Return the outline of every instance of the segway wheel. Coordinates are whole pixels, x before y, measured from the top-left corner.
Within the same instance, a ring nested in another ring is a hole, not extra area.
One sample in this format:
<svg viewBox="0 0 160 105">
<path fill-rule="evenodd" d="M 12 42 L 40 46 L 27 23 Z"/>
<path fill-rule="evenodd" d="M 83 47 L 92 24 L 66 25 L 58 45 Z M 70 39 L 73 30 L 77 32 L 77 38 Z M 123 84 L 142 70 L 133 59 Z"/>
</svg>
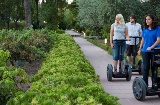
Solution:
<svg viewBox="0 0 160 105">
<path fill-rule="evenodd" d="M 108 64 L 107 69 L 107 77 L 108 81 L 112 81 L 112 78 L 113 68 L 111 64 Z"/>
<path fill-rule="evenodd" d="M 143 60 L 140 60 L 138 63 L 138 67 L 140 71 L 139 72 L 140 75 L 144 74 L 143 73 L 143 67 L 144 69 L 143 64 Z"/>
<path fill-rule="evenodd" d="M 128 65 L 126 78 L 127 81 L 130 81 L 132 76 L 132 70 L 130 65 Z"/>
<path fill-rule="evenodd" d="M 133 93 L 135 98 L 140 101 L 144 100 L 146 95 L 147 90 L 147 86 L 144 81 L 141 77 L 136 77 L 133 82 L 132 87 Z"/>
</svg>

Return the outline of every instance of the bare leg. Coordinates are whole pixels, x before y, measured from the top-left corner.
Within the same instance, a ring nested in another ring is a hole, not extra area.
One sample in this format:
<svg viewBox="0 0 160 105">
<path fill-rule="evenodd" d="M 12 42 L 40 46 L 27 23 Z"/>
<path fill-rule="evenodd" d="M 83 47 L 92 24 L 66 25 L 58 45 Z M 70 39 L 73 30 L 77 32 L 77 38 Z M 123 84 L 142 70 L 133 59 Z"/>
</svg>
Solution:
<svg viewBox="0 0 160 105">
<path fill-rule="evenodd" d="M 114 72 L 116 73 L 117 72 L 117 68 L 118 60 L 113 60 L 114 68 Z"/>
<path fill-rule="evenodd" d="M 121 68 L 123 71 L 124 67 L 124 61 L 122 59 L 121 64 Z"/>
<path fill-rule="evenodd" d="M 127 56 L 128 63 L 131 64 L 131 56 Z"/>
</svg>

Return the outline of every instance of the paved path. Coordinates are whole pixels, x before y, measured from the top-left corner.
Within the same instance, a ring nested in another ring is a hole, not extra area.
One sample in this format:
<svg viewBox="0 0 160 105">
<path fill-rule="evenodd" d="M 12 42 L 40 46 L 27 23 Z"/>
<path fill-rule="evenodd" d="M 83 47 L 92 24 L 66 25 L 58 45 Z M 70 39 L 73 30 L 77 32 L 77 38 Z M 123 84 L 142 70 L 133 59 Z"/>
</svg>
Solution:
<svg viewBox="0 0 160 105">
<path fill-rule="evenodd" d="M 146 96 L 146 97 L 145 101 L 137 101 L 134 97 L 133 93 L 132 92 L 132 87 L 133 79 L 138 76 L 141 76 L 137 74 L 139 73 L 134 73 L 132 76 L 132 77 L 131 81 L 126 81 L 125 78 L 112 78 L 112 80 L 110 83 L 107 79 L 106 71 L 107 65 L 112 63 L 112 56 L 110 55 L 104 50 L 92 44 L 82 37 L 73 37 L 76 43 L 80 46 L 82 51 L 87 59 L 89 60 L 91 64 L 94 68 L 96 72 L 96 74 L 100 76 L 100 81 L 103 87 L 106 92 L 111 94 L 120 98 L 119 102 L 123 105 L 160 105 L 160 98 L 157 96 Z"/>
<path fill-rule="evenodd" d="M 77 32 L 75 32 L 71 30 L 64 31 L 66 32 L 64 33 L 69 34 L 74 37 L 77 36 L 81 36 L 81 34 Z"/>
</svg>

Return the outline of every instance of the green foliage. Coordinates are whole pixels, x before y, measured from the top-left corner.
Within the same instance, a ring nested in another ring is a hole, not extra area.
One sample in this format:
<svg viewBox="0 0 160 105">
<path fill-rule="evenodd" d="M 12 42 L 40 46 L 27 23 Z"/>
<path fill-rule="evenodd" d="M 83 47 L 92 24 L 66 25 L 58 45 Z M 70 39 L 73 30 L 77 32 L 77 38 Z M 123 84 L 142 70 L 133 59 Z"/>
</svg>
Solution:
<svg viewBox="0 0 160 105">
<path fill-rule="evenodd" d="M 150 0 L 147 2 L 143 2 L 139 0 L 99 0 L 101 1 L 93 0 L 79 0 L 77 1 L 78 9 L 78 13 L 77 20 L 80 26 L 80 27 L 84 27 L 86 29 L 90 29 L 96 35 L 104 37 L 105 36 L 104 34 L 106 33 L 101 33 L 101 29 L 103 29 L 103 27 L 106 27 L 107 33 L 109 32 L 110 26 L 114 22 L 116 14 L 117 14 L 121 13 L 124 17 L 126 23 L 127 22 L 129 21 L 129 17 L 131 14 L 135 14 L 137 17 L 137 22 L 141 24 L 143 24 L 143 20 L 145 15 L 149 13 L 151 13 L 155 14 L 159 17 L 160 16 L 159 1 L 154 0 Z"/>
<path fill-rule="evenodd" d="M 78 23 L 77 19 L 78 11 L 78 5 L 75 3 L 78 1 L 74 0 L 73 1 L 72 3 L 68 5 L 67 9 L 64 13 L 64 21 L 66 25 L 66 28 L 69 29 L 78 29 L 76 30 L 80 29 L 78 24 L 76 23 Z"/>
<path fill-rule="evenodd" d="M 64 30 L 57 29 L 55 32 L 58 34 L 64 34 L 65 33 Z"/>
<path fill-rule="evenodd" d="M 9 51 L 4 52 L 4 51 L 0 49 L 0 67 L 2 67 L 6 66 L 6 63 L 10 54 L 9 55 Z"/>
<path fill-rule="evenodd" d="M 55 43 L 53 47 L 54 49 L 49 52 L 48 56 L 43 62 L 41 68 L 37 74 L 32 78 L 32 85 L 30 89 L 25 93 L 21 93 L 16 95 L 16 97 L 11 99 L 7 104 L 8 105 L 23 105 L 21 104 L 30 105 L 36 104 L 49 105 L 74 105 L 78 104 L 89 105 L 119 105 L 118 101 L 117 103 L 118 98 L 108 94 L 104 90 L 102 86 L 99 81 L 99 79 L 95 73 L 94 69 L 93 68 L 90 64 L 88 60 L 86 59 L 85 58 L 79 47 L 70 35 L 62 34 L 63 35 L 58 35 L 57 34 Z"/>
<path fill-rule="evenodd" d="M 91 33 L 91 31 L 90 30 L 86 30 L 85 33 L 88 37 Z"/>
<path fill-rule="evenodd" d="M 6 65 L 9 55 L 10 56 L 8 51 L 4 52 L 3 50 L 0 50 L 0 91 L 1 89 L 0 94 L 0 105 L 6 105 L 6 102 L 11 98 L 15 96 L 15 95 L 18 91 L 22 91 L 22 88 L 21 83 L 25 83 L 29 80 L 27 75 L 25 71 L 19 68 L 16 68 L 12 66 L 8 67 Z"/>
<path fill-rule="evenodd" d="M 110 27 L 112 26 L 108 25 L 106 25 L 102 28 L 101 32 L 102 34 L 102 38 L 107 38 L 109 42 L 110 36 L 110 32 L 109 34 L 110 30 Z"/>
<path fill-rule="evenodd" d="M 0 48 L 6 51 L 7 50 L 9 51 L 11 56 L 10 57 L 11 61 L 15 61 L 22 60 L 30 62 L 35 60 L 36 59 L 40 59 L 45 57 L 46 56 L 46 52 L 49 52 L 52 47 L 54 42 L 54 38 L 52 34 L 55 34 L 55 32 L 43 30 L 37 30 L 35 31 L 31 29 L 30 30 L 16 31 L 12 30 L 6 31 L 8 30 L 1 30 L 0 33 L 0 42 L 4 44 L 2 44 L 1 43 Z M 49 33 L 51 34 L 48 34 Z"/>
<path fill-rule="evenodd" d="M 5 28 L 9 29 L 10 28 L 9 26 L 9 22 L 11 21 L 18 22 L 16 21 L 20 20 L 24 19 L 25 15 L 24 17 L 24 11 L 23 4 L 22 0 L 12 0 L 12 2 L 9 0 L 7 0 L 3 1 L 5 0 L 0 0 L 0 5 L 1 3 L 0 10 L 1 11 L 0 18 L 0 29 L 4 29 Z"/>
<path fill-rule="evenodd" d="M 78 13 L 78 20 L 80 27 L 85 27 L 83 28 L 90 29 L 92 32 L 93 30 L 93 34 L 96 36 L 99 36 L 100 32 L 100 31 L 102 27 L 105 23 L 104 24 L 105 13 L 107 13 L 108 5 L 106 1 L 104 0 L 96 1 L 98 0 L 78 0 L 78 2 L 77 3 L 79 12 Z"/>
<path fill-rule="evenodd" d="M 65 8 L 63 7 L 66 7 L 67 4 L 65 0 L 53 0 L 55 1 L 51 0 L 47 0 L 46 2 L 42 2 L 39 9 L 40 11 L 40 18 L 41 22 L 45 21 L 46 23 L 45 22 L 45 27 L 48 29 L 56 29 L 60 26 L 58 26 L 61 20 L 63 19 L 64 15 Z"/>
<path fill-rule="evenodd" d="M 16 23 L 11 21 L 10 24 L 10 29 L 14 29 L 23 30 L 25 27 L 25 21 L 18 22 Z"/>
</svg>

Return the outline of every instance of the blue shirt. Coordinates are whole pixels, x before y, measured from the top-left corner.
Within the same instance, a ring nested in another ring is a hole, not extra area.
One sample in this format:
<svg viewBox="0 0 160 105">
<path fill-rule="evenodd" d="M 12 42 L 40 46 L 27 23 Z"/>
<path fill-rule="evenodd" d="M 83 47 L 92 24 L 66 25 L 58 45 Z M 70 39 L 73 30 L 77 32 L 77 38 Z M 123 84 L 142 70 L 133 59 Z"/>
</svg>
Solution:
<svg viewBox="0 0 160 105">
<path fill-rule="evenodd" d="M 160 26 L 159 26 L 154 29 L 149 30 L 148 28 L 143 28 L 142 35 L 142 36 L 144 39 L 143 47 L 142 48 L 142 52 L 154 52 L 154 50 L 152 50 L 148 51 L 147 48 L 152 46 L 156 41 L 159 36 L 160 38 Z M 159 46 L 160 46 L 160 45 L 157 45 L 155 48 Z"/>
</svg>

